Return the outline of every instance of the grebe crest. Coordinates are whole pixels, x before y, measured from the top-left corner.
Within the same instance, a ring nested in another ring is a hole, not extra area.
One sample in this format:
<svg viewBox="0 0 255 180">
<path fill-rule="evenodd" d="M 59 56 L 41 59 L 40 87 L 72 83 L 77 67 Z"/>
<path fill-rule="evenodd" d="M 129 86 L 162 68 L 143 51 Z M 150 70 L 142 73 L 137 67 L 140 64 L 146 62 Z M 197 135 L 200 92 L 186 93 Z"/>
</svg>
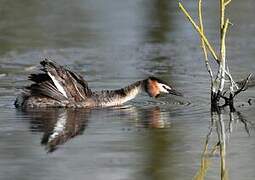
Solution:
<svg viewBox="0 0 255 180">
<path fill-rule="evenodd" d="M 83 77 L 59 65 L 52 61 L 46 59 L 41 62 L 42 67 L 41 69 L 42 73 L 32 74 L 28 78 L 34 83 L 26 87 L 21 95 L 16 98 L 15 105 L 17 107 L 29 108 L 36 107 L 72 107 L 81 108 L 100 107 L 104 107 L 115 106 L 120 105 L 136 97 L 139 93 L 143 91 L 147 92 L 149 96 L 154 97 L 158 97 L 162 93 L 166 93 L 181 96 L 183 95 L 175 90 L 167 83 L 155 77 L 150 77 L 144 80 L 137 81 L 125 87 L 116 90 L 112 90 L 92 91 L 88 86 L 88 84 Z"/>
</svg>

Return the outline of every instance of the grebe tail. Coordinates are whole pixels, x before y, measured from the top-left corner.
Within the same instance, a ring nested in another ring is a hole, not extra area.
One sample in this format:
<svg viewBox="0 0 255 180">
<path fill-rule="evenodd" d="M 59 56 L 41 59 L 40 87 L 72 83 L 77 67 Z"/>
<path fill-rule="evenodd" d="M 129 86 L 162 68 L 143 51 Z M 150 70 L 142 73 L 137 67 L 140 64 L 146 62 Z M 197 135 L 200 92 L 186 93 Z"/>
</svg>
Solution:
<svg viewBox="0 0 255 180">
<path fill-rule="evenodd" d="M 26 106 L 31 107 L 42 107 L 59 106 L 61 107 L 71 103 L 77 102 L 81 102 L 91 95 L 92 93 L 88 86 L 87 82 L 83 78 L 83 77 L 59 65 L 52 61 L 46 59 L 40 62 L 42 68 L 40 69 L 43 73 L 32 74 L 27 78 L 34 83 L 29 86 L 25 87 L 22 93 L 17 98 L 15 102 L 15 107 L 22 107 Z"/>
</svg>

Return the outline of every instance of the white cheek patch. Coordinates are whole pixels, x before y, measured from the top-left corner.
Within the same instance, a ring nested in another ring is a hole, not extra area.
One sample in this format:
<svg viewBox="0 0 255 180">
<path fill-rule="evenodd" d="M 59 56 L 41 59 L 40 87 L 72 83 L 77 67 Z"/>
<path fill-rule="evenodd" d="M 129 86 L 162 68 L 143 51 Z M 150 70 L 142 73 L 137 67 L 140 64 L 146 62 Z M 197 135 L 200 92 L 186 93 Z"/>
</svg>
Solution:
<svg viewBox="0 0 255 180">
<path fill-rule="evenodd" d="M 160 83 L 158 83 L 159 88 L 160 92 L 166 93 L 170 93 L 167 91 L 172 89 L 172 88 L 164 84 Z"/>
</svg>

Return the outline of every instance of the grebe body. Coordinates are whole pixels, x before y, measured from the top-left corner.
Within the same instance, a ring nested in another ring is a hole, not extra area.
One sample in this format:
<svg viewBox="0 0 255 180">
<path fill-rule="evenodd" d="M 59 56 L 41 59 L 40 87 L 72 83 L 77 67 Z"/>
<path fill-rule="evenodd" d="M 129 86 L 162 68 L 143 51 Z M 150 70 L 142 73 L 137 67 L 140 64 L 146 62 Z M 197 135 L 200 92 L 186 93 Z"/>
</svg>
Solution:
<svg viewBox="0 0 255 180">
<path fill-rule="evenodd" d="M 181 97 L 181 93 L 178 92 L 165 82 L 159 79 L 154 77 L 150 77 L 144 80 L 138 81 L 123 88 L 115 90 L 111 90 L 93 91 L 89 88 L 87 82 L 83 78 L 83 77 L 59 65 L 52 61 L 46 59 L 40 62 L 42 67 L 41 70 L 43 72 L 36 74 L 30 74 L 29 79 L 34 83 L 29 86 L 25 87 L 23 91 L 16 99 L 15 103 L 14 103 L 16 107 L 28 108 L 45 107 L 70 107 L 81 108 L 102 107 L 117 106 L 122 104 L 136 97 L 140 93 L 144 91 L 151 97 L 158 97 L 162 93 L 167 93 L 176 95 Z"/>
</svg>

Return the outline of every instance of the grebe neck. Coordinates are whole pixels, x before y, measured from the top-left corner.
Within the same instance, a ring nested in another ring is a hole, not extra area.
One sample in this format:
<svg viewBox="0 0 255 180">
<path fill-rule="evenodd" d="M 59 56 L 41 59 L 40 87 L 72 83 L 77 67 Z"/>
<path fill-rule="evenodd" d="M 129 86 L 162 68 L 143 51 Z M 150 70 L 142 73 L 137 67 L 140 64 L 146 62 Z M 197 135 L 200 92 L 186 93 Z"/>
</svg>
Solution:
<svg viewBox="0 0 255 180">
<path fill-rule="evenodd" d="M 92 93 L 91 99 L 95 105 L 96 106 L 106 107 L 120 105 L 136 97 L 140 92 L 144 91 L 145 83 L 143 79 L 142 81 L 138 81 L 123 88 L 115 90 L 108 90 L 96 91 Z"/>
</svg>

